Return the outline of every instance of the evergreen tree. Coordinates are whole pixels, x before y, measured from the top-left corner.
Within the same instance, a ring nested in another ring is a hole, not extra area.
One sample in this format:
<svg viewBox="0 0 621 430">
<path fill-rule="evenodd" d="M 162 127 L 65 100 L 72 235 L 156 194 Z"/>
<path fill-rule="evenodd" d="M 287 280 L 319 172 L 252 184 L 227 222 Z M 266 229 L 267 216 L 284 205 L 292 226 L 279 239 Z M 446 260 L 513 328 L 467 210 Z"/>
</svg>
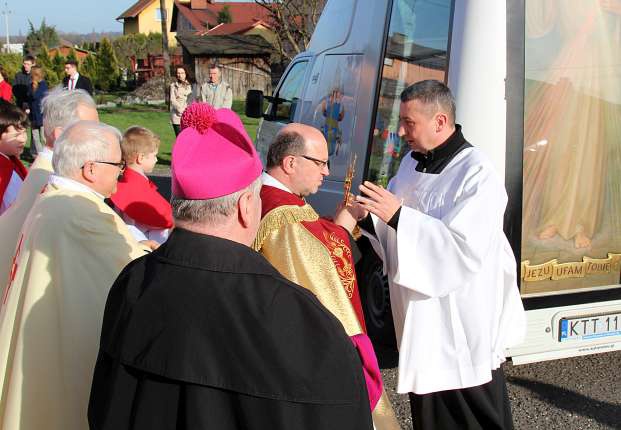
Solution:
<svg viewBox="0 0 621 430">
<path fill-rule="evenodd" d="M 65 59 L 64 57 L 60 55 L 59 51 L 57 51 L 56 55 L 53 57 L 52 62 L 52 66 L 53 70 L 60 81 L 64 78 L 65 74 L 64 69 L 65 63 Z"/>
<path fill-rule="evenodd" d="M 72 60 L 78 62 L 78 59 L 77 54 L 74 48 L 72 47 L 70 50 L 69 54 L 67 55 L 66 60 Z"/>
<path fill-rule="evenodd" d="M 96 54 L 92 54 L 87 55 L 83 62 L 81 63 L 80 68 L 80 74 L 85 76 L 89 78 L 93 83 L 97 84 L 99 80 L 97 65 Z"/>
<path fill-rule="evenodd" d="M 21 70 L 22 66 L 22 55 L 13 53 L 0 53 L 0 65 L 4 70 L 8 76 L 10 82 L 13 82 L 16 73 Z"/>
<path fill-rule="evenodd" d="M 100 43 L 99 49 L 97 55 L 97 82 L 100 89 L 107 91 L 116 84 L 119 73 L 119 69 L 117 60 L 111 43 L 108 38 L 103 38 Z"/>
<path fill-rule="evenodd" d="M 38 56 L 43 46 L 48 47 L 55 47 L 59 45 L 60 39 L 54 26 L 49 26 L 45 23 L 45 19 L 43 19 L 38 29 L 36 29 L 31 21 L 29 21 L 29 29 L 24 46 L 24 51 L 33 55 Z"/>
<path fill-rule="evenodd" d="M 224 23 L 231 23 L 232 21 L 232 16 L 230 11 L 230 7 L 226 4 L 218 13 L 217 17 L 217 21 L 219 24 Z"/>
<path fill-rule="evenodd" d="M 37 64 L 41 66 L 45 73 L 45 78 L 49 86 L 52 87 L 57 85 L 61 82 L 59 76 L 55 71 L 53 62 L 50 57 L 47 47 L 44 44 L 41 48 L 37 57 Z"/>
</svg>

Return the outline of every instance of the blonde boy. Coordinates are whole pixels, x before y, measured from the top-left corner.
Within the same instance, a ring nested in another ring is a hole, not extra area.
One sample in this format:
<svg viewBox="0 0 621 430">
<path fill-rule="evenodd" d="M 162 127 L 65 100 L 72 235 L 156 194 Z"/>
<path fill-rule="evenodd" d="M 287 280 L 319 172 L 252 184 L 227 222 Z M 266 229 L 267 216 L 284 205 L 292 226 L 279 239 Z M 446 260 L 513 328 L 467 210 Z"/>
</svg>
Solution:
<svg viewBox="0 0 621 430">
<path fill-rule="evenodd" d="M 158 192 L 154 183 L 148 179 L 146 175 L 152 172 L 157 160 L 157 155 L 160 143 L 159 137 L 146 128 L 133 126 L 125 131 L 121 144 L 121 148 L 126 168 L 118 183 L 117 190 L 111 197 L 116 210 L 126 223 L 137 240 L 153 240 L 162 244 L 168 236 L 169 230 L 173 226 L 171 205 Z"/>
</svg>

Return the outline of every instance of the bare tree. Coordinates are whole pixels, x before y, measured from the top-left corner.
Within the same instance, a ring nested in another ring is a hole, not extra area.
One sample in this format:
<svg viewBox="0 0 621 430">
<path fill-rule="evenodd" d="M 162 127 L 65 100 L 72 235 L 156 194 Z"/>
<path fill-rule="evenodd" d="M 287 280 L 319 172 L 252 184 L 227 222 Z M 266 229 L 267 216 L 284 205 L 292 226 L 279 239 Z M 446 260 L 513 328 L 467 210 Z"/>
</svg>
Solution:
<svg viewBox="0 0 621 430">
<path fill-rule="evenodd" d="M 278 49 L 281 57 L 290 60 L 297 54 L 305 50 L 309 43 L 313 32 L 325 4 L 326 0 L 255 0 L 255 3 L 266 9 L 269 15 L 269 22 L 277 36 Z"/>
</svg>

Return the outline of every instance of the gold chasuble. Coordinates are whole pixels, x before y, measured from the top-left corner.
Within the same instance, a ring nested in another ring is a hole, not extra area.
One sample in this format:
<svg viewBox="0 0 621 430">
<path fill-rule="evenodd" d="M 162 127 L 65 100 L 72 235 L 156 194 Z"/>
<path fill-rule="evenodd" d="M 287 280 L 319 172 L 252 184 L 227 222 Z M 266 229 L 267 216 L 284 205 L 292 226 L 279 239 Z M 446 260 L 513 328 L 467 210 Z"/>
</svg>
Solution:
<svg viewBox="0 0 621 430">
<path fill-rule="evenodd" d="M 320 218 L 313 208 L 296 195 L 265 184 L 261 189 L 262 209 L 262 219 L 253 248 L 258 251 L 284 276 L 291 281 L 313 292 L 324 306 L 339 319 L 349 336 L 365 333 L 364 321 L 348 235 L 343 228 L 327 220 Z M 384 391 L 372 414 L 374 425 L 377 430 L 400 429 L 391 405 Z"/>
<path fill-rule="evenodd" d="M 47 189 L 35 202 L 24 224 L 19 236 L 8 284 L 3 290 L 0 314 L 0 429 L 5 430 L 81 430 L 87 428 L 87 408 L 94 365 L 97 357 L 103 313 L 108 291 L 119 273 L 130 261 L 145 254 L 145 248 L 135 241 L 119 216 L 92 192 L 48 185 Z"/>
<path fill-rule="evenodd" d="M 24 181 L 16 199 L 10 207 L 0 217 L 0 238 L 2 238 L 2 246 L 0 246 L 0 287 L 4 288 L 8 279 L 18 238 L 25 220 L 37 197 L 42 191 L 53 171 L 51 159 L 41 154 L 40 153 L 30 168 L 29 172 Z"/>
</svg>

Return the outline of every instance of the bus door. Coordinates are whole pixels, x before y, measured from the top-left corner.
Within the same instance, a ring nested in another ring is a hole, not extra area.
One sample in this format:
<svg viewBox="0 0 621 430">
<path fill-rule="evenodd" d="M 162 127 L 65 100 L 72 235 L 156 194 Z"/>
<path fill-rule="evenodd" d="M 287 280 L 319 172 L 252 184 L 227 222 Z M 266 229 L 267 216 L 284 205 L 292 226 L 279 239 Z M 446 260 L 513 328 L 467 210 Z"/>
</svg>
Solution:
<svg viewBox="0 0 621 430">
<path fill-rule="evenodd" d="M 366 156 L 365 179 L 385 186 L 395 174 L 402 158 L 409 150 L 408 144 L 398 137 L 400 97 L 400 93 L 408 86 L 418 81 L 429 79 L 435 79 L 447 82 L 448 55 L 453 1 L 449 0 L 393 0 L 387 30 L 383 56 L 380 63 L 379 87 L 375 100 L 375 108 Z M 382 274 L 381 262 L 369 255 L 363 260 L 359 274 L 361 279 L 360 286 L 367 327 L 370 335 L 375 342 L 394 343 L 394 332 L 389 301 L 389 291 L 386 279 Z"/>
</svg>

